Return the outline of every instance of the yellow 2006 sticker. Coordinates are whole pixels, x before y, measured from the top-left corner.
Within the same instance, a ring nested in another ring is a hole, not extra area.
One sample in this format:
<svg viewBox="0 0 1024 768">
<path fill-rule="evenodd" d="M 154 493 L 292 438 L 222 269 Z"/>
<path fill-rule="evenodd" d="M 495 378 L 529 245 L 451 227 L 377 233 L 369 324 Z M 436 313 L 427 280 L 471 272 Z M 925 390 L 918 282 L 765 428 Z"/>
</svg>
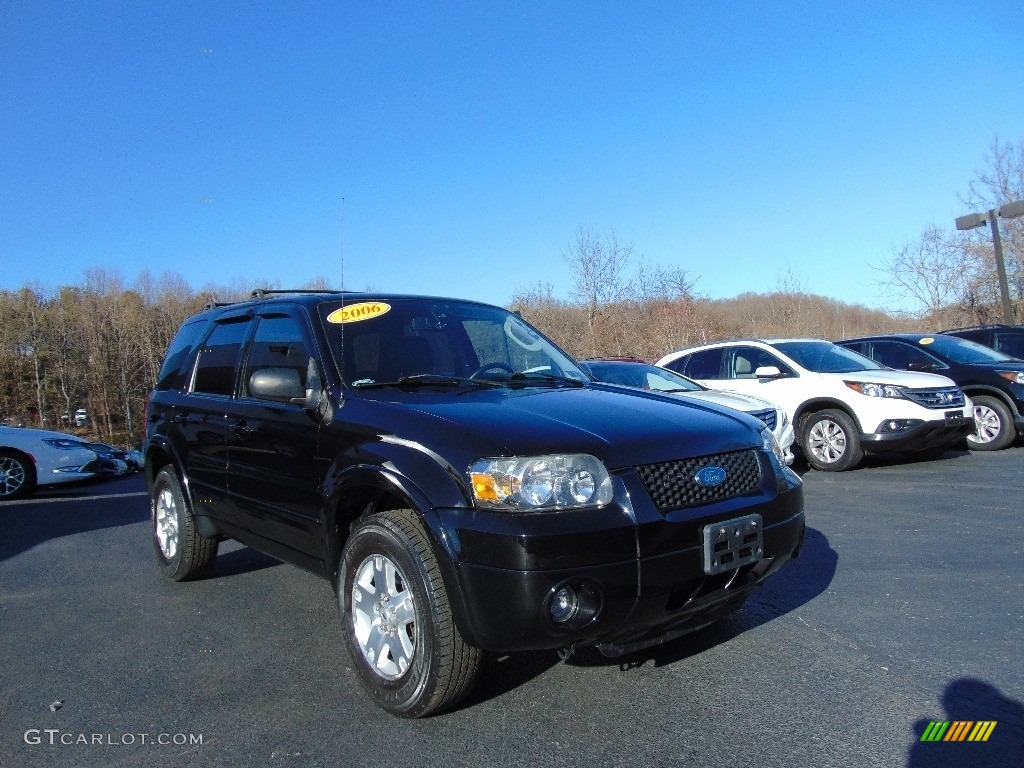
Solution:
<svg viewBox="0 0 1024 768">
<path fill-rule="evenodd" d="M 391 309 L 391 305 L 381 302 L 361 302 L 355 304 L 344 306 L 330 313 L 327 318 L 328 323 L 350 323 L 380 317 Z"/>
<path fill-rule="evenodd" d="M 932 343 L 934 342 L 934 338 L 930 337 L 924 337 L 919 340 L 919 344 L 923 345 L 927 345 Z"/>
</svg>

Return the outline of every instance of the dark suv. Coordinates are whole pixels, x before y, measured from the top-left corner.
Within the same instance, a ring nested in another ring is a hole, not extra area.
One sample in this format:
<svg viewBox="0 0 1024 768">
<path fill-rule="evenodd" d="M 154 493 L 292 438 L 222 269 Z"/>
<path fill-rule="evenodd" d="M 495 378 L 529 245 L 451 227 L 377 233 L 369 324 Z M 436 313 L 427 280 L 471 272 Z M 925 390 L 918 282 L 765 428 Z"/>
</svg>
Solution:
<svg viewBox="0 0 1024 768">
<path fill-rule="evenodd" d="M 417 717 L 451 706 L 472 688 L 484 653 L 595 648 L 609 656 L 622 655 L 712 623 L 740 607 L 755 588 L 800 550 L 804 529 L 800 479 L 787 467 L 771 433 L 756 419 L 728 409 L 592 382 L 572 359 L 514 313 L 485 304 L 437 298 L 341 293 L 257 292 L 251 301 L 215 307 L 187 321 L 174 339 L 149 402 L 146 462 L 156 555 L 166 576 L 176 581 L 199 577 L 211 568 L 220 539 L 232 538 L 330 579 L 339 599 L 343 636 L 359 678 L 378 705 L 397 715 Z"/>
<path fill-rule="evenodd" d="M 841 341 L 837 343 L 860 353 L 884 365 L 897 369 L 940 373 L 955 381 L 974 404 L 976 431 L 967 437 L 968 446 L 973 450 L 997 450 L 1011 445 L 1019 432 L 1024 431 L 1024 361 L 1012 357 L 966 339 L 944 334 L 894 334 Z"/>
<path fill-rule="evenodd" d="M 941 333 L 967 339 L 991 348 L 1003 353 L 1019 359 L 1024 359 L 1024 326 L 1018 325 L 996 324 L 991 325 L 952 329 L 946 330 Z"/>
</svg>

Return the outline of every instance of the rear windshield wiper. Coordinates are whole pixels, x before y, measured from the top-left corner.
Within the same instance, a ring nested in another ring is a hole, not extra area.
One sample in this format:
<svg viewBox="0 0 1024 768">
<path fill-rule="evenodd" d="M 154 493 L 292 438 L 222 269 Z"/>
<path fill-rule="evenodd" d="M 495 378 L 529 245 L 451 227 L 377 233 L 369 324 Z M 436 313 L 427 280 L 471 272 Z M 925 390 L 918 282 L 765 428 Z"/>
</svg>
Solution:
<svg viewBox="0 0 1024 768">
<path fill-rule="evenodd" d="M 500 382 L 464 377 L 430 374 L 416 374 L 414 375 L 404 376 L 392 381 L 376 381 L 368 379 L 361 379 L 352 383 L 353 388 L 364 389 L 394 387 L 411 389 L 425 387 L 445 387 L 456 388 L 464 386 L 474 386 L 484 388 L 491 388 L 503 386 Z"/>
</svg>

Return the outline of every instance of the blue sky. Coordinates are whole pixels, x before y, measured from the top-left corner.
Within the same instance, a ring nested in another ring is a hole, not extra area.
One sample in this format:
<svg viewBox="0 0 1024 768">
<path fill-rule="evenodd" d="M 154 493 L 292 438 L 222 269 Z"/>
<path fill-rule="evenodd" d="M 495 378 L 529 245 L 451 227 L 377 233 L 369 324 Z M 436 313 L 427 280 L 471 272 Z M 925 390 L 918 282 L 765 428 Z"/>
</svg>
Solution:
<svg viewBox="0 0 1024 768">
<path fill-rule="evenodd" d="M 79 283 L 88 267 L 117 268 L 129 282 L 141 271 L 178 273 L 195 287 L 261 279 L 292 287 L 319 275 L 346 287 L 450 295 L 506 304 L 516 291 L 544 281 L 568 299 L 572 279 L 563 257 L 576 230 L 612 231 L 648 263 L 690 270 L 702 291 L 715 298 L 773 289 L 789 271 L 814 292 L 872 306 L 884 304 L 872 266 L 931 223 L 946 226 L 965 209 L 959 200 L 994 139 L 1024 141 L 1024 4 L 1017 0 L 874 2 L 376 2 L 75 2 L 3 0 L 0 11 L 0 289 Z"/>
</svg>

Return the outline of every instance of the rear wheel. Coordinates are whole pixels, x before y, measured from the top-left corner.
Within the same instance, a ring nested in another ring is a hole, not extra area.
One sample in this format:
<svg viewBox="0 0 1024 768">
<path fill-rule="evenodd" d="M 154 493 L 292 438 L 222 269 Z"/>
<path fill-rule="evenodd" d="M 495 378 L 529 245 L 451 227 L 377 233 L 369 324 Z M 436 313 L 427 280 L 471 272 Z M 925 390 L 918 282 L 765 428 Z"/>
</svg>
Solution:
<svg viewBox="0 0 1024 768">
<path fill-rule="evenodd" d="M 154 545 L 157 557 L 165 577 L 175 581 L 184 581 L 200 578 L 208 573 L 216 556 L 219 544 L 219 540 L 206 538 L 199 535 L 192 512 L 185 498 L 175 472 L 168 466 L 161 470 L 154 481 L 151 502 L 151 519 Z"/>
<path fill-rule="evenodd" d="M 823 471 L 843 471 L 851 469 L 858 465 L 863 457 L 863 450 L 860 443 L 858 432 L 851 418 L 845 412 L 835 409 L 828 409 L 807 415 L 804 421 L 802 447 L 807 461 L 813 468 Z"/>
<path fill-rule="evenodd" d="M 31 461 L 22 454 L 9 450 L 0 450 L 0 501 L 21 498 L 31 495 L 36 489 L 35 469 Z"/>
<path fill-rule="evenodd" d="M 978 395 L 971 398 L 974 404 L 974 414 L 976 426 L 976 431 L 967 437 L 967 443 L 970 450 L 985 451 L 999 450 L 1010 445 L 1016 437 L 1014 424 L 1009 410 L 1003 402 L 995 397 L 984 395 Z"/>
<path fill-rule="evenodd" d="M 482 651 L 465 643 L 456 626 L 436 558 L 419 520 L 411 510 L 394 510 L 371 515 L 358 522 L 346 543 L 339 568 L 338 594 L 345 642 L 362 685 L 379 706 L 396 715 L 413 718 L 429 715 L 454 705 L 472 689 L 481 665 Z"/>
</svg>

